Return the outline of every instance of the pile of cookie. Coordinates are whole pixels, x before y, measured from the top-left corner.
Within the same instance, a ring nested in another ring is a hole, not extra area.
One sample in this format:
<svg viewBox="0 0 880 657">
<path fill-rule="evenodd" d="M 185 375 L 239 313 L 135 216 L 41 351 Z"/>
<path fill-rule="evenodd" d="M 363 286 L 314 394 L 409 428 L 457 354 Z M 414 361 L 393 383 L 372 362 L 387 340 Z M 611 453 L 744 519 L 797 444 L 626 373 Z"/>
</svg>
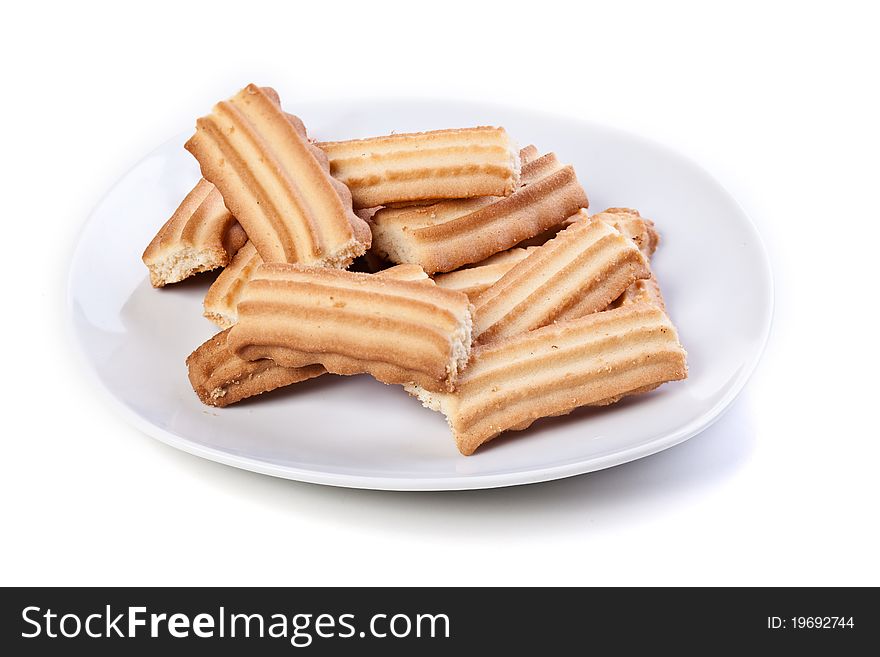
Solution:
<svg viewBox="0 0 880 657">
<path fill-rule="evenodd" d="M 445 413 L 460 453 L 467 455 L 504 431 L 525 429 L 539 418 L 567 414 L 577 407 L 606 404 L 687 376 L 686 357 L 649 264 L 659 240 L 653 223 L 634 210 L 614 208 L 588 216 L 588 199 L 572 167 L 530 145 L 518 151 L 503 127 L 475 127 L 332 142 L 311 142 L 302 121 L 284 111 L 273 89 L 250 85 L 200 119 L 186 147 L 198 161 L 203 176 L 143 253 L 153 286 L 160 287 L 212 269 L 224 268 L 205 295 L 204 315 L 222 329 L 187 358 L 190 383 L 203 403 L 217 407 L 326 374 L 349 375 L 366 373 L 387 384 L 400 385 L 430 408 Z"/>
</svg>

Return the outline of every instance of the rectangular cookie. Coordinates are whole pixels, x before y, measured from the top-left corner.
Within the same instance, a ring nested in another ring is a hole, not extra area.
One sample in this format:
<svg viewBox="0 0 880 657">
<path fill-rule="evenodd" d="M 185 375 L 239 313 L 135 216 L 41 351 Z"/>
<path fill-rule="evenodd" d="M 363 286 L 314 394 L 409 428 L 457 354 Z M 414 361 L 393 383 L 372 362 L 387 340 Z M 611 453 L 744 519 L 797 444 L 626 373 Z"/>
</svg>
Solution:
<svg viewBox="0 0 880 657">
<path fill-rule="evenodd" d="M 626 395 L 649 390 L 664 382 L 683 379 L 687 376 L 686 353 L 679 342 L 676 330 L 664 312 L 652 304 L 636 304 L 544 327 L 476 348 L 453 393 L 437 393 L 413 384 L 405 387 L 426 406 L 445 414 L 460 452 L 470 456 L 479 446 L 506 431 L 527 429 L 536 419 L 566 414 L 579 407 L 591 405 L 605 405 Z"/>
<path fill-rule="evenodd" d="M 493 195 L 508 196 L 519 186 L 520 164 L 518 152 L 503 127 L 476 127 L 415 133 L 403 133 L 371 138 L 318 143 L 329 159 L 331 174 L 350 188 L 355 208 L 366 208 L 394 203 L 441 199 L 454 199 Z"/>
<path fill-rule="evenodd" d="M 320 364 L 333 373 L 347 375 L 368 373 L 384 383 L 400 384 L 413 381 L 431 390 L 452 390 L 459 372 L 466 363 L 470 352 L 472 324 L 471 307 L 465 294 L 409 281 L 392 280 L 374 275 L 340 270 L 273 263 L 262 265 L 246 285 L 238 306 L 239 321 L 231 328 L 227 341 L 229 349 L 238 356 L 247 360 L 270 358 L 280 365 L 295 367 Z"/>
<path fill-rule="evenodd" d="M 576 221 L 543 246 L 537 247 L 474 300 L 474 336 L 478 342 L 487 342 L 525 332 L 564 319 L 572 319 L 605 309 L 635 281 L 651 275 L 644 256 L 634 242 L 603 221 L 587 219 L 585 210 L 580 212 L 585 219 Z"/>
<path fill-rule="evenodd" d="M 588 208 L 589 201 L 571 166 L 565 166 L 551 153 L 530 162 L 522 168 L 522 184 L 513 194 L 504 198 L 488 197 L 443 201 L 427 206 L 382 209 L 373 216 L 373 251 L 390 262 L 419 264 L 427 273 L 447 272 L 478 262 L 552 228 L 557 228 L 581 208 Z"/>
<path fill-rule="evenodd" d="M 244 360 L 231 352 L 226 345 L 228 329 L 212 337 L 193 352 L 186 360 L 190 381 L 194 390 L 202 402 L 209 406 L 224 407 L 246 398 L 316 377 L 326 373 L 322 365 L 310 365 L 302 367 L 284 367 L 267 358 L 255 360 Z M 414 265 L 400 265 L 383 271 L 375 276 L 399 280 L 412 281 L 430 285 L 431 281 L 421 269 Z"/>
<path fill-rule="evenodd" d="M 210 114 L 197 120 L 196 134 L 184 145 L 198 160 L 203 176 L 218 188 L 226 205 L 241 224 L 264 262 L 293 262 L 332 267 L 345 267 L 356 257 L 364 253 L 370 242 L 370 232 L 367 224 L 353 213 L 350 194 L 346 186 L 331 177 L 326 157 L 321 150 L 309 143 L 301 122 L 282 112 L 276 92 L 268 88 L 261 88 L 251 84 L 230 99 L 216 104 Z"/>
</svg>

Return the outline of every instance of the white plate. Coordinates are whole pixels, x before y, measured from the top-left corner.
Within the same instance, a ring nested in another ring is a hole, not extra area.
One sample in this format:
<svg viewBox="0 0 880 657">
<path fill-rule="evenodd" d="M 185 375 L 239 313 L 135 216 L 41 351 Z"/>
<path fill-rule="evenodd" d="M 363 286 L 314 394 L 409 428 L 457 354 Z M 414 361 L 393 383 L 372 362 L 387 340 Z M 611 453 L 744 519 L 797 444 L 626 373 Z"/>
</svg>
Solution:
<svg viewBox="0 0 880 657">
<path fill-rule="evenodd" d="M 88 220 L 75 251 L 70 274 L 69 298 L 75 334 L 98 378 L 135 425 L 148 434 L 188 452 L 237 467 L 296 480 L 341 486 L 409 490 L 471 489 L 529 483 L 580 474 L 633 460 L 675 445 L 708 427 L 730 405 L 755 367 L 768 336 L 772 312 L 772 280 L 767 256 L 755 228 L 734 200 L 700 167 L 672 151 L 638 137 L 585 122 L 502 107 L 445 102 L 374 101 L 344 104 L 289 103 L 317 139 L 337 139 L 469 125 L 503 125 L 523 145 L 531 142 L 573 164 L 596 212 L 610 206 L 634 207 L 655 221 L 663 239 L 653 263 L 689 358 L 690 379 L 603 409 L 582 409 L 567 417 L 542 420 L 525 432 L 510 432 L 467 457 L 459 456 L 443 417 L 424 408 L 400 388 L 385 386 L 367 377 L 326 376 L 223 409 L 203 407 L 189 386 L 184 359 L 216 330 L 200 313 L 211 274 L 160 290 L 151 289 L 140 255 L 148 242 L 200 175 L 194 159 L 181 147 L 188 133 L 169 141 L 140 162 L 113 187 Z"/>
</svg>

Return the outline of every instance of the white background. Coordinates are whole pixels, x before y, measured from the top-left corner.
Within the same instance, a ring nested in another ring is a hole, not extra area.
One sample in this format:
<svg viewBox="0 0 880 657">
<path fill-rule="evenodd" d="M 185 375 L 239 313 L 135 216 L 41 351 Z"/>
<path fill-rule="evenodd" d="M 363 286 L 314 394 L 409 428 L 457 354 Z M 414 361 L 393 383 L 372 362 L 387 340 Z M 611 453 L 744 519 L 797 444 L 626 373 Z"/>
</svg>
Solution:
<svg viewBox="0 0 880 657">
<path fill-rule="evenodd" d="M 877 17 L 864 4 L 736 2 L 723 9 L 704 3 L 571 3 L 318 3 L 324 9 L 293 9 L 295 3 L 215 2 L 190 8 L 188 3 L 17 5 L 4 11 L 0 50 L 2 65 L 2 169 L 3 391 L 0 584 L 216 584 L 295 585 L 366 584 L 880 584 L 878 511 L 880 470 L 877 302 L 878 195 L 880 191 Z M 79 367 L 65 319 L 65 275 L 79 227 L 105 191 L 139 158 L 249 81 L 276 86 L 292 112 L 297 99 L 351 99 L 379 96 L 486 99 L 572 115 L 634 131 L 670 145 L 701 163 L 737 198 L 759 227 L 771 254 L 778 291 L 774 330 L 764 360 L 742 397 L 716 426 L 677 448 L 626 466 L 554 483 L 474 493 L 410 494 L 334 489 L 279 480 L 228 468 L 174 450 L 130 428 L 108 407 Z"/>
</svg>

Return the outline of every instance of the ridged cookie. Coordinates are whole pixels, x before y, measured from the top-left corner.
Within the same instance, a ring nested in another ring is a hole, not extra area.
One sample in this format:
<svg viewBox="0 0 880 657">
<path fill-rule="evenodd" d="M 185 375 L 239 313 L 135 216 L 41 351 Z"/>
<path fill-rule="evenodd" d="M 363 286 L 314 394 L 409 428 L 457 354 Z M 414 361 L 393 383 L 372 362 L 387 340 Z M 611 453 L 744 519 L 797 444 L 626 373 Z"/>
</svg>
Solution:
<svg viewBox="0 0 880 657">
<path fill-rule="evenodd" d="M 310 144 L 300 121 L 292 119 L 281 110 L 277 96 L 273 90 L 249 85 L 231 99 L 217 104 L 210 115 L 198 119 L 196 133 L 185 145 L 198 161 L 204 177 L 217 186 L 228 208 L 242 225 L 264 262 L 297 262 L 334 267 L 345 267 L 369 247 L 370 233 L 368 225 L 353 213 L 350 194 L 345 186 L 331 177 L 326 157 L 321 150 Z"/>
<path fill-rule="evenodd" d="M 244 286 L 263 262 L 252 242 L 248 242 L 236 254 L 230 263 L 215 280 L 207 291 L 204 301 L 204 316 L 223 329 L 228 328 L 235 324 L 238 316 L 237 307 Z"/>
<path fill-rule="evenodd" d="M 588 200 L 571 166 L 563 166 L 552 152 L 523 166 L 521 186 L 510 196 L 503 198 L 489 197 L 444 201 L 425 207 L 386 208 L 373 215 L 373 251 L 391 262 L 419 264 L 427 273 L 447 272 L 485 259 L 494 254 L 511 248 L 524 240 L 560 225 L 580 208 L 588 207 Z"/>
<path fill-rule="evenodd" d="M 640 304 L 592 314 L 577 320 L 562 322 L 476 348 L 453 393 L 435 393 L 414 385 L 405 386 L 428 407 L 445 414 L 461 454 L 470 455 L 481 445 L 505 431 L 526 429 L 538 418 L 567 414 L 580 406 L 608 404 L 626 394 L 646 391 L 664 382 L 683 379 L 687 376 L 686 354 L 668 317 L 656 306 Z"/>
<path fill-rule="evenodd" d="M 479 294 L 496 282 L 508 271 L 519 262 L 526 258 L 536 247 L 527 248 L 516 248 L 498 253 L 475 265 L 450 272 L 434 275 L 434 281 L 438 286 L 462 292 L 466 294 L 473 303 Z"/>
<path fill-rule="evenodd" d="M 504 129 L 495 126 L 400 134 L 356 140 L 318 143 L 329 159 L 331 175 L 346 184 L 351 191 L 354 207 L 359 208 L 430 199 L 468 198 L 488 195 L 507 196 L 519 186 L 520 164 L 517 150 Z"/>
<path fill-rule="evenodd" d="M 211 183 L 202 178 L 187 195 L 173 214 L 157 233 L 144 252 L 142 258 L 148 268 L 153 288 L 181 281 L 197 273 L 225 266 L 247 240 L 247 235 L 225 206 L 221 195 Z"/>
<path fill-rule="evenodd" d="M 250 361 L 239 358 L 230 352 L 226 345 L 229 328 L 215 335 L 194 351 L 187 359 L 189 378 L 193 389 L 204 404 L 217 407 L 224 407 L 246 398 L 316 377 L 327 372 L 320 364 L 295 368 L 280 367 L 268 358 Z"/>
<path fill-rule="evenodd" d="M 303 367 L 284 367 L 269 359 L 245 360 L 232 353 L 227 347 L 226 342 L 229 331 L 225 330 L 209 339 L 187 358 L 189 378 L 194 390 L 204 404 L 219 407 L 224 407 L 246 398 L 316 377 L 327 372 L 322 365 L 311 365 Z M 418 281 L 424 284 L 431 284 L 430 278 L 416 265 L 400 265 L 383 271 L 375 276 L 398 280 Z"/>
<path fill-rule="evenodd" d="M 392 202 L 376 207 L 374 211 L 369 214 L 370 218 L 379 210 L 384 208 L 393 209 L 397 209 L 421 207 L 437 204 L 445 199 L 422 199 L 424 200 L 412 201 Z M 520 183 L 519 187 L 523 185 L 522 168 L 539 158 L 539 153 L 534 145 L 529 145 L 520 149 L 519 154 L 521 168 Z M 361 211 L 358 211 L 359 216 Z"/>
<path fill-rule="evenodd" d="M 246 285 L 238 306 L 239 320 L 229 333 L 227 344 L 233 353 L 247 360 L 270 358 L 280 365 L 294 368 L 320 363 L 330 372 L 347 375 L 368 373 L 384 383 L 415 382 L 430 390 L 452 390 L 459 372 L 470 354 L 472 322 L 470 304 L 465 294 L 409 281 L 390 280 L 375 275 L 297 265 L 263 264 Z"/>
<path fill-rule="evenodd" d="M 635 281 L 650 276 L 646 260 L 633 241 L 602 220 L 584 220 L 575 222 L 543 246 L 537 247 L 474 300 L 474 337 L 479 342 L 488 342 L 532 330 L 562 319 L 572 319 L 605 309 Z"/>
</svg>

